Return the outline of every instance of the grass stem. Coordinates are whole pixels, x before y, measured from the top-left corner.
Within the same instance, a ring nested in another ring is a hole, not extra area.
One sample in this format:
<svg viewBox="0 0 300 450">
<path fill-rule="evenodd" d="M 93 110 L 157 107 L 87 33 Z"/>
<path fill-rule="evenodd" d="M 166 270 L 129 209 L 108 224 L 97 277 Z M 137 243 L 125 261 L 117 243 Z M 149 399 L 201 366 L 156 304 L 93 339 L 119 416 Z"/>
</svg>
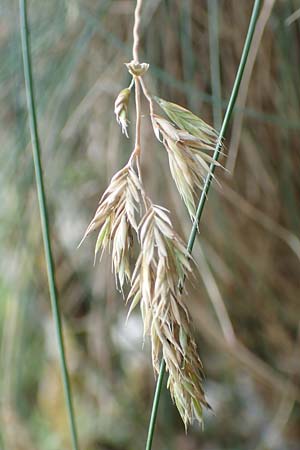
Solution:
<svg viewBox="0 0 300 450">
<path fill-rule="evenodd" d="M 79 450 L 76 428 L 69 376 L 67 367 L 63 336 L 62 327 L 54 269 L 54 265 L 51 247 L 49 224 L 45 192 L 42 169 L 36 112 L 34 97 L 32 71 L 29 38 L 29 29 L 27 15 L 27 4 L 26 0 L 19 0 L 20 14 L 20 24 L 22 51 L 27 101 L 30 130 L 37 191 L 43 240 L 47 270 L 50 297 L 55 329 L 57 337 L 63 384 L 70 427 L 73 450 Z"/>
<path fill-rule="evenodd" d="M 165 372 L 165 362 L 163 358 L 162 360 L 160 370 L 156 385 L 153 403 L 149 425 L 148 438 L 147 436 L 146 450 L 151 450 L 153 440 L 157 414 L 158 410 L 158 405 L 162 388 L 163 381 Z"/>
<path fill-rule="evenodd" d="M 257 21 L 261 5 L 261 0 L 255 0 L 242 54 L 229 101 L 222 124 L 217 144 L 215 148 L 213 157 L 214 161 L 217 161 L 219 157 L 223 141 L 234 107 L 243 75 Z M 210 187 L 216 165 L 213 162 L 210 167 L 210 171 L 206 178 L 198 205 L 194 223 L 193 224 L 187 246 L 187 251 L 191 254 L 199 227 L 199 225 Z M 155 424 L 159 404 L 159 400 L 162 387 L 162 383 L 165 370 L 165 363 L 162 358 L 159 376 L 157 382 L 155 394 L 152 407 L 151 416 L 149 424 L 146 450 L 151 450 L 152 446 Z"/>
</svg>

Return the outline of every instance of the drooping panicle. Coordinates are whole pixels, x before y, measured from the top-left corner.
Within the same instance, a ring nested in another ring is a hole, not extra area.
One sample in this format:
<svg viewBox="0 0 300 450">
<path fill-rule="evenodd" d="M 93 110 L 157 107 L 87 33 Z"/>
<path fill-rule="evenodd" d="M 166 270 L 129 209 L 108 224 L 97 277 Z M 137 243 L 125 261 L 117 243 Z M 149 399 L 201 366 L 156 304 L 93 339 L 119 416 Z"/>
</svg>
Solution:
<svg viewBox="0 0 300 450">
<path fill-rule="evenodd" d="M 177 105 L 160 99 L 156 100 L 169 118 L 154 114 L 153 101 L 146 88 L 142 78 L 149 68 L 149 64 L 132 61 L 126 65 L 133 78 L 130 86 L 119 93 L 115 103 L 115 112 L 117 120 L 126 136 L 128 123 L 127 113 L 130 90 L 135 84 L 136 112 L 136 130 L 135 147 L 126 166 L 113 177 L 102 197 L 94 217 L 88 227 L 83 239 L 94 230 L 99 229 L 95 252 L 95 257 L 100 250 L 102 254 L 107 247 L 111 250 L 113 267 L 118 285 L 123 290 L 124 281 L 130 281 L 131 287 L 127 299 L 130 304 L 128 316 L 138 304 L 141 310 L 145 336 L 150 336 L 152 349 L 152 362 L 155 373 L 159 373 L 161 358 L 165 361 L 168 378 L 168 387 L 186 428 L 195 418 L 202 424 L 202 407 L 209 407 L 202 386 L 204 376 L 201 362 L 190 327 L 190 318 L 182 297 L 184 282 L 192 272 L 193 261 L 182 240 L 175 231 L 166 209 L 152 203 L 145 193 L 142 184 L 142 177 L 140 163 L 141 142 L 140 125 L 141 114 L 140 103 L 140 85 L 150 105 L 150 114 L 155 134 L 167 151 L 172 176 L 193 220 L 196 212 L 195 196 L 198 189 L 202 189 L 206 175 L 211 172 L 210 164 L 214 162 L 210 152 L 214 150 L 217 138 L 216 131 L 189 111 Z M 132 262 L 131 253 L 134 234 L 137 236 L 139 251 L 132 273 L 131 268 Z M 133 168 L 134 162 L 138 175 Z"/>
</svg>

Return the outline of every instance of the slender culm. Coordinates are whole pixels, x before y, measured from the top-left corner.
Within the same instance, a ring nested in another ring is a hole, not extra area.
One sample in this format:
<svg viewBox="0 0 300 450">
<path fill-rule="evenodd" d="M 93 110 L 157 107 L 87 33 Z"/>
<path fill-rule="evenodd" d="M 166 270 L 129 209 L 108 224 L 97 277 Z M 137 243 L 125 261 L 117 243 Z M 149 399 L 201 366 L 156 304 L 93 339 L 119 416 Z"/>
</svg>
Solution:
<svg viewBox="0 0 300 450">
<path fill-rule="evenodd" d="M 57 290 L 55 279 L 55 273 L 51 245 L 48 215 L 42 168 L 36 111 L 34 96 L 33 83 L 29 37 L 29 29 L 27 17 L 27 5 L 26 0 L 20 0 L 19 4 L 20 12 L 20 23 L 22 50 L 28 111 L 28 115 L 32 145 L 33 158 L 41 224 L 47 270 L 50 297 L 53 317 L 58 344 L 61 369 L 67 409 L 70 426 L 71 437 L 73 450 L 79 450 L 75 421 L 70 382 L 69 377 L 64 346 L 62 327 Z"/>
</svg>

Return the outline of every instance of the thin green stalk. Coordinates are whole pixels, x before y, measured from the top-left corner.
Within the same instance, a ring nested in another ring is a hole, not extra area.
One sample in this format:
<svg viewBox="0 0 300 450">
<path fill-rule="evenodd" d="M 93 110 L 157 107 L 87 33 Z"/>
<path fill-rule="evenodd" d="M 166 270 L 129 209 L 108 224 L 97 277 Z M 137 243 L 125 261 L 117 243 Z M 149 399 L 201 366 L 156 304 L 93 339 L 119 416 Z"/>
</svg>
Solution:
<svg viewBox="0 0 300 450">
<path fill-rule="evenodd" d="M 223 141 L 234 107 L 237 97 L 245 66 L 248 56 L 254 32 L 258 17 L 261 4 L 261 0 L 255 0 L 250 21 L 238 70 L 235 79 L 228 105 L 225 114 L 213 156 L 214 161 L 210 166 L 210 171 L 206 178 L 198 205 L 194 223 L 193 224 L 188 242 L 187 249 L 188 253 L 191 254 L 199 227 L 200 221 L 206 201 L 215 169 L 216 165 L 213 163 L 218 160 L 220 153 Z M 162 358 L 160 370 L 160 375 L 157 381 L 156 390 L 152 407 L 151 417 L 148 430 L 148 434 L 146 450 L 151 450 L 156 419 L 162 385 L 163 377 L 165 370 L 165 363 Z"/>
<path fill-rule="evenodd" d="M 165 362 L 163 358 L 162 360 L 160 370 L 156 385 L 154 397 L 153 401 L 153 405 L 149 424 L 149 428 L 146 445 L 146 450 L 151 450 L 154 435 L 154 431 L 156 420 L 158 409 L 158 407 L 162 386 L 163 381 L 165 372 Z"/>
<path fill-rule="evenodd" d="M 49 224 L 45 193 L 42 170 L 39 139 L 33 88 L 33 82 L 29 38 L 29 30 L 27 16 L 27 4 L 26 0 L 19 0 L 20 14 L 20 21 L 21 39 L 25 81 L 28 111 L 33 157 L 38 198 L 45 255 L 51 304 L 54 322 L 58 343 L 62 377 L 71 435 L 73 450 L 79 450 L 76 428 L 69 376 L 67 366 L 65 353 L 61 319 L 56 285 L 54 271 L 54 264 L 52 254 L 50 238 Z"/>
</svg>

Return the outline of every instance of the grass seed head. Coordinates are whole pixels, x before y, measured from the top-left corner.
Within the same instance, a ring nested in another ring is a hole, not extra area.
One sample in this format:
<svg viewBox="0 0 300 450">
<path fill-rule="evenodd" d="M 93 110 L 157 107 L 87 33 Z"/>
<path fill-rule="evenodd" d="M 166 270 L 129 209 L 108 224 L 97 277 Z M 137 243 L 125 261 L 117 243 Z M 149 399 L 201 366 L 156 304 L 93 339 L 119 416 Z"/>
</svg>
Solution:
<svg viewBox="0 0 300 450">
<path fill-rule="evenodd" d="M 121 127 L 122 133 L 126 135 L 127 139 L 129 137 L 127 127 L 128 129 L 128 119 L 127 115 L 128 111 L 128 105 L 129 101 L 130 93 L 131 92 L 129 88 L 124 88 L 118 95 L 115 101 L 114 110 L 115 116 L 116 114 L 116 119 L 118 123 Z"/>
<path fill-rule="evenodd" d="M 154 131 L 156 136 L 163 144 L 168 154 L 170 170 L 178 190 L 188 210 L 191 219 L 194 220 L 196 211 L 195 196 L 197 190 L 203 188 L 206 175 L 211 172 L 210 165 L 213 161 L 215 165 L 220 166 L 219 162 L 215 162 L 209 152 L 214 150 L 216 143 L 216 136 L 207 124 L 208 135 L 206 129 L 203 125 L 201 131 L 197 134 L 194 128 L 188 127 L 194 134 L 186 129 L 178 128 L 168 120 L 158 115 L 153 115 L 152 120 Z M 180 107 L 175 105 L 179 110 L 171 116 L 180 117 Z M 176 120 L 177 124 L 184 125 L 184 120 Z M 184 112 L 182 114 L 184 119 L 188 111 L 182 108 Z M 199 119 L 200 123 L 204 122 Z M 195 119 L 193 123 L 197 123 Z"/>
<path fill-rule="evenodd" d="M 124 166 L 111 180 L 99 203 L 97 210 L 85 233 L 82 241 L 93 231 L 100 228 L 95 248 L 95 257 L 100 250 L 102 254 L 108 245 L 111 249 L 114 272 L 122 290 L 125 280 L 130 280 L 131 276 L 130 265 L 130 256 L 133 243 L 133 234 L 139 229 L 136 220 L 136 211 L 138 210 L 140 193 L 142 188 L 139 180 L 135 172 L 132 167 Z"/>
<path fill-rule="evenodd" d="M 193 136 L 204 140 L 213 144 L 216 140 L 218 138 L 218 134 L 216 130 L 190 111 L 177 104 L 164 100 L 158 97 L 155 97 L 155 100 L 167 115 L 172 122 L 176 124 L 178 128 L 185 130 Z"/>
<path fill-rule="evenodd" d="M 202 386 L 203 375 L 201 362 L 197 353 L 196 345 L 192 337 L 189 327 L 189 316 L 186 308 L 182 300 L 180 285 L 183 280 L 191 271 L 191 264 L 184 243 L 174 230 L 166 211 L 159 206 L 151 204 L 141 222 L 139 229 L 141 248 L 141 252 L 131 279 L 132 287 L 128 297 L 131 302 L 129 314 L 139 302 L 140 304 L 144 326 L 144 334 L 150 335 L 152 347 L 152 361 L 155 372 L 159 372 L 160 355 L 164 358 L 169 376 L 168 385 L 172 398 L 175 403 L 184 423 L 185 427 L 195 419 L 202 422 L 202 406 L 208 406 L 206 401 Z"/>
</svg>

